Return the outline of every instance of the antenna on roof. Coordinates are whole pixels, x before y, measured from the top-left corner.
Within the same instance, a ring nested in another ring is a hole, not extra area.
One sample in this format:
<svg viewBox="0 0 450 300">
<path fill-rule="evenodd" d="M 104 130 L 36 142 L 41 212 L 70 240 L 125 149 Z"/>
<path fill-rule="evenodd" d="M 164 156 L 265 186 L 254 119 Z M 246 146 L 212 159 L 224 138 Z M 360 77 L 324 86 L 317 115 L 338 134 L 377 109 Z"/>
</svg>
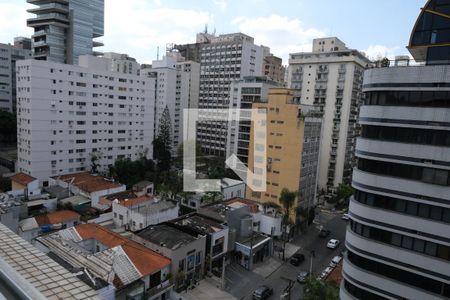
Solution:
<svg viewBox="0 0 450 300">
<path fill-rule="evenodd" d="M 206 23 L 205 26 L 204 33 L 207 34 L 208 32 L 208 26 Z"/>
<path fill-rule="evenodd" d="M 159 60 L 159 46 L 157 46 L 157 60 Z"/>
<path fill-rule="evenodd" d="M 211 35 L 215 36 L 216 34 L 216 28 L 214 26 L 213 34 Z"/>
</svg>

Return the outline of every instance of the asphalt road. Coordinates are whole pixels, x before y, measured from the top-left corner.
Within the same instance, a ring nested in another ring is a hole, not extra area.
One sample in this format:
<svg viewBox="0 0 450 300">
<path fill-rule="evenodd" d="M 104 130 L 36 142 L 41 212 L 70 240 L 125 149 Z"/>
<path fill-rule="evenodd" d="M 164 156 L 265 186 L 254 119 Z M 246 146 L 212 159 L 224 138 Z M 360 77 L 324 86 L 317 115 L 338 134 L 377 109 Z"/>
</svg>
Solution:
<svg viewBox="0 0 450 300">
<path fill-rule="evenodd" d="M 310 251 L 315 250 L 315 256 L 313 259 L 313 275 L 316 276 L 322 272 L 329 264 L 330 260 L 341 252 L 344 248 L 345 233 L 347 222 L 341 219 L 342 214 L 322 213 L 319 219 L 322 225 L 329 229 L 331 233 L 328 237 L 324 238 L 317 237 L 319 230 L 318 226 L 311 226 L 306 234 L 297 237 L 292 243 L 296 245 L 300 246 L 300 252 L 305 254 L 306 259 L 300 266 L 296 267 L 287 262 L 283 263 L 278 269 L 265 279 L 256 277 L 245 284 L 248 288 L 245 295 L 240 295 L 239 299 L 252 299 L 251 291 L 255 289 L 260 285 L 264 284 L 273 288 L 274 292 L 270 299 L 279 299 L 284 290 L 288 285 L 290 279 L 295 281 L 291 290 L 291 299 L 301 299 L 303 292 L 303 284 L 296 283 L 296 276 L 301 271 L 310 269 Z M 338 239 L 341 242 L 338 248 L 333 250 L 327 248 L 325 244 L 332 238 Z"/>
</svg>

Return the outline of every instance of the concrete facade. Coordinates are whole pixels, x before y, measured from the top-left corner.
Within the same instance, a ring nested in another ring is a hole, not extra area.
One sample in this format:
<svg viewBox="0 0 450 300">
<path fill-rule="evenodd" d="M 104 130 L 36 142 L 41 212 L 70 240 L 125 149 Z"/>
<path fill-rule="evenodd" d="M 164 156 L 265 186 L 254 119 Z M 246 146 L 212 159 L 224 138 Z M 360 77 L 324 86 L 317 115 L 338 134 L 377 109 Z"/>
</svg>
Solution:
<svg viewBox="0 0 450 300">
<path fill-rule="evenodd" d="M 146 77 L 107 71 L 104 62 L 108 59 L 86 56 L 79 59 L 85 67 L 60 64 L 35 60 L 26 60 L 18 63 L 17 73 L 18 85 L 18 170 L 38 178 L 41 182 L 46 180 L 51 176 L 66 174 L 90 169 L 90 156 L 96 154 L 99 158 L 97 162 L 100 172 L 105 171 L 118 158 L 138 159 L 142 155 L 152 158 L 154 102 L 154 80 Z"/>
<path fill-rule="evenodd" d="M 31 58 L 31 50 L 27 49 L 20 48 L 12 45 L 0 43 L 0 111 L 16 112 L 16 63 L 18 60 L 29 59 Z"/>
<path fill-rule="evenodd" d="M 155 80 L 155 118 L 154 126 L 155 136 L 157 136 L 161 118 L 166 107 L 169 110 L 172 133 L 172 149 L 174 156 L 177 152 L 177 148 L 181 145 L 183 138 L 183 110 L 189 108 L 197 108 L 198 104 L 199 81 L 200 73 L 200 64 L 193 61 L 186 61 L 178 52 L 168 52 L 162 60 L 153 61 L 151 68 L 145 68 L 141 70 L 142 75 L 151 78 Z"/>
<path fill-rule="evenodd" d="M 370 65 L 370 61 L 362 54 L 356 50 L 348 49 L 342 41 L 335 37 L 314 39 L 312 52 L 290 54 L 288 73 L 288 86 L 296 91 L 296 95 L 301 98 L 302 103 L 318 105 L 324 115 L 323 132 L 320 151 L 319 178 L 318 182 L 319 188 L 330 196 L 336 187 L 343 182 L 349 184 L 351 180 L 351 171 L 355 164 L 354 151 L 355 139 L 359 132 L 359 127 L 356 121 L 363 96 L 361 89 L 364 69 Z"/>
</svg>

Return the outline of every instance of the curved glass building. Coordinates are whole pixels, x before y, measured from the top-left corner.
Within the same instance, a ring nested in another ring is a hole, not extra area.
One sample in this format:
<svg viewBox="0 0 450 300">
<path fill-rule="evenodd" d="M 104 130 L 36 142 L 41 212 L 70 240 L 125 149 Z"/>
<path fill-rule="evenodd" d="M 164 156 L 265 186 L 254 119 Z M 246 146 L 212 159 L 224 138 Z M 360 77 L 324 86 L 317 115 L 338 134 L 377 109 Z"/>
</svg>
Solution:
<svg viewBox="0 0 450 300">
<path fill-rule="evenodd" d="M 343 281 L 340 293 L 341 299 L 441 299 L 450 298 L 450 0 L 430 0 L 423 8 L 412 32 L 408 48 L 416 61 L 425 63 L 420 66 L 401 66 L 370 69 L 365 72 L 363 90 L 366 94 L 365 103 L 361 108 L 359 120 L 362 130 L 356 146 L 357 166 L 354 170 L 352 184 L 356 191 L 350 203 L 350 220 L 346 236 L 347 253 L 344 258 Z"/>
</svg>

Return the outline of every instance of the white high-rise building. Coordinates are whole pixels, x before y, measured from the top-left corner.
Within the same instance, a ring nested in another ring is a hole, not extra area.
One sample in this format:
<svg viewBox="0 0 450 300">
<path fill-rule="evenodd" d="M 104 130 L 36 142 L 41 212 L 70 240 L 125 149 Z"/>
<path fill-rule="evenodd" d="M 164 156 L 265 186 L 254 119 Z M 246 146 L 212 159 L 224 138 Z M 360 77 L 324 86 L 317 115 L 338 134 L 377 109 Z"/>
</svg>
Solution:
<svg viewBox="0 0 450 300">
<path fill-rule="evenodd" d="M 169 111 L 172 130 L 172 153 L 176 154 L 177 150 L 183 139 L 183 109 L 198 107 L 199 77 L 200 79 L 200 64 L 193 61 L 187 61 L 177 52 L 168 52 L 162 60 L 152 61 L 152 68 L 146 68 L 141 70 L 142 75 L 155 79 L 155 125 L 154 123 L 155 136 L 157 135 L 162 115 L 166 107 Z"/>
<path fill-rule="evenodd" d="M 105 52 L 103 55 L 104 58 L 108 58 L 110 62 L 110 71 L 123 73 L 130 74 L 139 75 L 140 68 L 140 64 L 137 62 L 135 58 L 133 58 L 126 54 L 122 54 L 111 52 Z"/>
<path fill-rule="evenodd" d="M 25 60 L 17 63 L 17 102 L 18 140 L 18 171 L 28 173 L 43 182 L 51 176 L 89 170 L 91 166 L 91 155 L 96 154 L 101 158 L 95 163 L 99 164 L 99 171 L 105 171 L 118 158 L 137 159 L 141 154 L 146 154 L 148 158 L 152 158 L 152 149 L 154 118 L 154 79 L 135 75 L 108 71 L 109 59 L 90 56 L 80 56 L 80 66 L 69 65 L 37 60 Z"/>
<path fill-rule="evenodd" d="M 216 36 L 203 34 L 198 36 L 198 42 L 202 43 L 200 49 L 201 66 L 200 79 L 199 108 L 210 109 L 226 109 L 229 107 L 230 95 L 230 85 L 233 81 L 242 79 L 247 76 L 261 76 L 263 63 L 263 48 L 255 44 L 253 38 L 247 35 L 240 33 L 233 33 Z M 202 122 L 198 124 L 197 133 L 197 139 L 201 143 L 203 150 L 207 153 L 224 157 L 226 152 L 228 125 L 224 122 L 212 122 Z"/>
<path fill-rule="evenodd" d="M 346 233 L 346 244 L 347 252 L 344 257 L 343 272 L 343 281 L 340 291 L 340 299 L 450 299 L 450 45 L 450 36 L 446 28 L 450 28 L 450 19 L 443 17 L 448 11 L 450 1 L 429 1 L 421 13 L 412 32 L 409 49 L 417 63 L 425 61 L 427 65 L 401 66 L 397 60 L 393 67 L 374 68 L 365 72 L 363 90 L 366 94 L 365 102 L 360 111 L 359 122 L 362 126 L 361 135 L 356 144 L 357 167 L 353 171 L 352 184 L 356 192 L 350 202 L 349 212 L 351 220 Z"/>
<path fill-rule="evenodd" d="M 31 50 L 17 47 L 9 44 L 4 44 L 0 43 L 0 111 L 4 111 L 13 112 L 16 110 L 16 72 L 15 74 L 16 66 L 15 68 L 17 60 L 30 59 L 31 57 Z"/>
<path fill-rule="evenodd" d="M 318 187 L 322 190 L 327 191 L 329 195 L 341 182 L 350 183 L 352 169 L 355 163 L 354 154 L 354 148 L 355 138 L 359 131 L 357 124 L 357 118 L 359 111 L 359 107 L 363 98 L 361 87 L 364 69 L 369 66 L 370 62 L 363 54 L 353 49 L 348 49 L 342 41 L 335 37 L 314 39 L 312 52 L 290 54 L 288 74 L 288 84 L 290 88 L 296 89 L 302 103 L 318 105 L 324 116 L 322 142 L 320 151 Z"/>
</svg>

